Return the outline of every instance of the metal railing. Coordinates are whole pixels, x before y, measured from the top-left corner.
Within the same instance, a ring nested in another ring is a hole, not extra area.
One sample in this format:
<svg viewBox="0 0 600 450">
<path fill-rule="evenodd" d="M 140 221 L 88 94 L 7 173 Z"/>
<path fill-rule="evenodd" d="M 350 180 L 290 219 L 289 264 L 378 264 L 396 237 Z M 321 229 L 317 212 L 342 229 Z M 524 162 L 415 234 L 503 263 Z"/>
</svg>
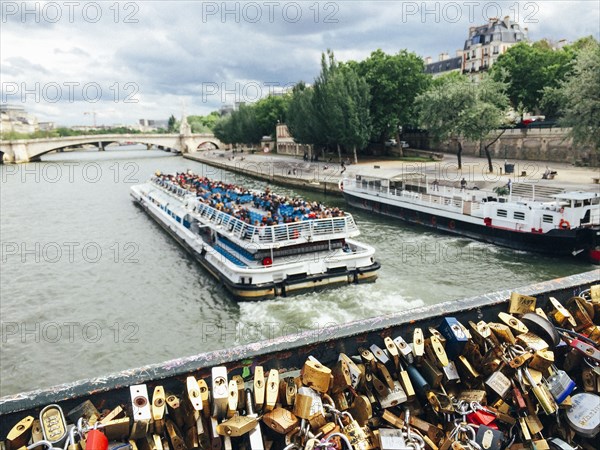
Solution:
<svg viewBox="0 0 600 450">
<path fill-rule="evenodd" d="M 351 214 L 345 213 L 343 217 L 338 217 L 319 219 L 311 219 L 299 222 L 266 226 L 255 226 L 247 223 L 225 212 L 218 210 L 207 204 L 203 203 L 197 199 L 193 199 L 191 205 L 188 201 L 187 207 L 192 207 L 192 215 L 196 215 L 205 222 L 210 222 L 229 232 L 239 240 L 259 244 L 291 243 L 296 240 L 301 239 L 308 242 L 357 236 L 359 231 Z M 174 194 L 184 199 L 186 195 L 192 196 L 193 194 L 173 183 L 163 180 L 153 179 L 156 185 L 167 193 Z"/>
</svg>

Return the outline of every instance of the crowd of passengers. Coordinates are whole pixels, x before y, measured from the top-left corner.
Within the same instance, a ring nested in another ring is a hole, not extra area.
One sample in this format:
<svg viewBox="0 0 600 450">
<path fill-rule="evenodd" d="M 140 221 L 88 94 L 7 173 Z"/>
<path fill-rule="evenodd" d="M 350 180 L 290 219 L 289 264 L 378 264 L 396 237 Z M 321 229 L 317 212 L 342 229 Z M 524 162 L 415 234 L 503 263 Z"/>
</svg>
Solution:
<svg viewBox="0 0 600 450">
<path fill-rule="evenodd" d="M 298 197 L 291 198 L 271 193 L 269 187 L 262 193 L 251 192 L 247 189 L 228 183 L 217 181 L 191 173 L 182 172 L 174 175 L 157 173 L 155 178 L 164 182 L 171 182 L 188 191 L 196 194 L 198 200 L 247 223 L 257 226 L 265 225 L 267 226 L 316 219 L 339 217 L 344 217 L 344 212 L 339 208 L 330 208 L 318 202 L 308 202 Z M 248 202 L 252 204 L 256 209 L 260 211 L 261 221 L 255 219 L 252 224 L 251 213 L 247 206 Z"/>
</svg>

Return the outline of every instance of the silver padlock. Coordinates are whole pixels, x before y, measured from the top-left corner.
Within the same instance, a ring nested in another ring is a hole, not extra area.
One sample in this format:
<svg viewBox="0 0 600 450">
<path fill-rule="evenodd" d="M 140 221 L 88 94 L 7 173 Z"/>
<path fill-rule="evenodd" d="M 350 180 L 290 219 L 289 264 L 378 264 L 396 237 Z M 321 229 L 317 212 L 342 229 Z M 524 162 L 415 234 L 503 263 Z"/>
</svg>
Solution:
<svg viewBox="0 0 600 450">
<path fill-rule="evenodd" d="M 546 384 L 550 392 L 558 404 L 562 403 L 573 391 L 576 387 L 576 383 L 571 379 L 565 371 L 561 370 L 556 370 L 555 366 L 552 366 L 554 373 L 550 377 L 546 379 Z"/>
</svg>

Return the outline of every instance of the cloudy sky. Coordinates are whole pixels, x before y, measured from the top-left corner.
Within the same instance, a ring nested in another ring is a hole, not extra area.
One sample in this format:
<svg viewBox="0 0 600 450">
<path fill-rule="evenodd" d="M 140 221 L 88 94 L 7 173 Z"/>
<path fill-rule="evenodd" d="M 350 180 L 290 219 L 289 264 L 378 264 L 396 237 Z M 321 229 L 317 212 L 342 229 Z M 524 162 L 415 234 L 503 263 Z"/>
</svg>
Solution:
<svg viewBox="0 0 600 450">
<path fill-rule="evenodd" d="M 236 101 L 250 101 L 301 80 L 311 82 L 318 73 L 321 52 L 330 47 L 339 60 L 363 59 L 379 47 L 389 54 L 404 49 L 436 59 L 442 51 L 453 55 L 464 43 L 469 27 L 486 23 L 488 17 L 509 16 L 528 28 L 531 39 L 575 40 L 588 34 L 600 38 L 600 2 L 596 0 L 582 1 L 453 1 L 449 2 L 377 1 L 302 1 L 270 0 L 250 2 L 172 1 L 89 2 L 85 1 L 29 2 L 1 0 L 2 22 L 0 26 L 0 65 L 2 103 L 22 104 L 41 121 L 48 120 L 67 125 L 92 124 L 92 115 L 83 113 L 95 112 L 98 124 L 133 124 L 141 118 L 166 119 L 171 113 L 180 117 L 184 103 L 188 114 L 205 114 Z"/>
</svg>

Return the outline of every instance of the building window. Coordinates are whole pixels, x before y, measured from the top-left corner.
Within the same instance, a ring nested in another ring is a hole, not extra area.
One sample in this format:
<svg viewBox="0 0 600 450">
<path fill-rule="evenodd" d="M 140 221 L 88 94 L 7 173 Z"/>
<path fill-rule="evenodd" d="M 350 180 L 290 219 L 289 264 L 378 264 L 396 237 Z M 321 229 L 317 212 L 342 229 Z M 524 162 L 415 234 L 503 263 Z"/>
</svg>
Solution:
<svg viewBox="0 0 600 450">
<path fill-rule="evenodd" d="M 506 218 L 507 216 L 507 211 L 505 210 L 500 209 L 498 210 L 497 211 L 497 215 L 498 217 L 502 217 Z"/>
<path fill-rule="evenodd" d="M 542 216 L 542 220 L 544 223 L 548 223 L 552 224 L 554 222 L 553 218 L 554 219 L 552 215 L 544 215 Z"/>
<path fill-rule="evenodd" d="M 499 52 L 499 46 L 493 46 L 493 54 L 498 54 Z"/>
<path fill-rule="evenodd" d="M 513 217 L 515 220 L 519 220 L 524 221 L 525 219 L 525 213 L 523 212 L 516 211 L 515 213 L 514 211 Z"/>
</svg>

